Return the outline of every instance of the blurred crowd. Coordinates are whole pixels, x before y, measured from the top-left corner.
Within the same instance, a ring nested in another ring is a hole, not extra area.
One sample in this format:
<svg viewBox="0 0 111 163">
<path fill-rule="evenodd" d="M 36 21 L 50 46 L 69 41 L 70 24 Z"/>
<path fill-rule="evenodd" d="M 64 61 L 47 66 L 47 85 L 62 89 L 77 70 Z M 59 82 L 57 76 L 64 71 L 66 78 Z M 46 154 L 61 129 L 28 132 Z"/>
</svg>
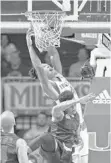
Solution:
<svg viewBox="0 0 111 163">
<path fill-rule="evenodd" d="M 15 127 L 15 132 L 19 137 L 24 138 L 27 142 L 40 135 L 43 133 L 48 131 L 50 126 L 51 118 L 51 114 L 47 114 L 45 111 L 41 111 L 36 115 L 35 115 L 34 119 L 34 123 L 31 123 L 31 121 L 29 122 L 30 124 L 28 127 L 28 129 L 23 129 L 23 126 L 22 129 L 17 129 L 18 124 L 17 123 L 17 119 L 16 122 L 17 127 L 16 125 Z M 31 118 L 33 118 L 32 116 Z M 28 122 L 27 123 L 28 125 Z"/>
<path fill-rule="evenodd" d="M 2 77 L 11 76 L 15 76 L 19 77 L 24 76 L 28 76 L 28 72 L 30 68 L 29 69 L 28 65 L 24 64 L 22 59 L 21 56 L 22 55 L 21 52 L 14 43 L 12 43 L 8 35 L 1 35 L 1 73 Z"/>
<path fill-rule="evenodd" d="M 1 73 L 2 77 L 7 77 L 5 76 L 11 77 L 15 77 L 13 76 L 20 77 L 25 76 L 25 77 L 29 76 L 28 73 L 31 67 L 31 64 L 30 59 L 28 54 L 23 54 L 22 50 L 18 48 L 18 45 L 12 41 L 11 42 L 11 37 L 10 39 L 9 35 L 3 34 L 1 36 Z M 63 72 L 64 76 L 69 77 L 81 77 L 80 73 L 80 69 L 82 65 L 86 62 L 89 57 L 89 52 L 85 47 L 81 47 L 77 52 L 71 52 L 72 54 L 72 56 L 69 55 L 69 57 L 67 61 L 67 65 L 69 66 L 66 66 L 63 64 L 65 59 L 62 57 L 61 61 L 63 65 Z M 46 51 L 43 55 L 40 55 L 42 61 L 50 65 L 51 63 L 48 55 Z M 27 48 L 25 44 L 24 43 L 24 48 Z M 22 44 L 22 43 L 18 41 L 18 44 Z M 61 52 L 64 54 L 65 54 L 65 52 Z M 68 53 L 67 51 L 66 53 Z"/>
</svg>

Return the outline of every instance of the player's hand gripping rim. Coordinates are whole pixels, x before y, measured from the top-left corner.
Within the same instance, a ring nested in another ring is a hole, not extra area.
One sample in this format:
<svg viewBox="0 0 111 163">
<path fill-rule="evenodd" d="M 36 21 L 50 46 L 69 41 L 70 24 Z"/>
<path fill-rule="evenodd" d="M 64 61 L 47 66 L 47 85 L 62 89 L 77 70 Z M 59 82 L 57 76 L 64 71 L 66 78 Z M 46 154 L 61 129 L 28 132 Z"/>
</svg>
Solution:
<svg viewBox="0 0 111 163">
<path fill-rule="evenodd" d="M 32 25 L 28 30 L 26 36 L 27 45 L 29 48 L 32 44 L 32 40 L 31 37 L 34 36 L 34 32 L 32 28 Z"/>
</svg>

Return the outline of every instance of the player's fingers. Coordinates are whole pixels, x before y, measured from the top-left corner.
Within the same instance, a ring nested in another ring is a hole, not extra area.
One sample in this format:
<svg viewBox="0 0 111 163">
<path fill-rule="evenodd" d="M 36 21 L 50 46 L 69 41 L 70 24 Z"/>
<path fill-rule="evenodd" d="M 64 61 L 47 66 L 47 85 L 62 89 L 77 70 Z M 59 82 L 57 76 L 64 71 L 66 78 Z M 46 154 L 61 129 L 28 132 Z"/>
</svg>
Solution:
<svg viewBox="0 0 111 163">
<path fill-rule="evenodd" d="M 29 31 L 28 33 L 27 31 L 26 37 L 30 37 L 34 35 L 34 32 L 33 31 Z"/>
<path fill-rule="evenodd" d="M 91 93 L 87 95 L 94 97 L 92 96 L 95 96 L 95 94 L 93 93 Z"/>
<path fill-rule="evenodd" d="M 30 27 L 27 32 L 26 35 L 26 36 L 30 37 L 30 36 L 34 35 L 34 31 L 33 31 L 32 27 Z"/>
<path fill-rule="evenodd" d="M 90 93 L 87 98 L 88 101 L 90 101 L 94 99 L 95 98 L 95 94 L 94 93 Z"/>
<path fill-rule="evenodd" d="M 95 96 L 90 96 L 88 100 L 89 101 L 91 101 L 95 99 Z"/>
<path fill-rule="evenodd" d="M 33 27 L 31 22 L 30 25 L 30 26 L 27 32 L 33 31 Z"/>
<path fill-rule="evenodd" d="M 89 96 L 89 100 L 91 100 L 95 98 L 95 96 Z"/>
</svg>

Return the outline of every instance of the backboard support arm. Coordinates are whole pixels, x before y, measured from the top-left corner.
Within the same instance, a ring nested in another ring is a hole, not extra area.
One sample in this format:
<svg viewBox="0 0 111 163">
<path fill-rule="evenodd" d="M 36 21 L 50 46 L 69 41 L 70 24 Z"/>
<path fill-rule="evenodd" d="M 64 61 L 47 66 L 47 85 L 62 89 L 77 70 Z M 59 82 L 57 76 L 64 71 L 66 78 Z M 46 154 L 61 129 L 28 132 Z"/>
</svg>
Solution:
<svg viewBox="0 0 111 163">
<path fill-rule="evenodd" d="M 79 6 L 78 1 L 80 0 L 73 0 L 73 15 L 68 16 L 67 15 L 66 20 L 72 20 L 73 22 L 73 20 L 77 21 L 79 16 L 79 12 L 81 12 L 86 4 L 88 0 L 82 0 L 81 4 Z M 61 3 L 57 0 L 52 0 L 52 2 L 62 10 L 65 11 L 70 11 L 71 9 L 71 2 L 70 4 L 71 0 L 61 0 L 64 2 Z"/>
</svg>

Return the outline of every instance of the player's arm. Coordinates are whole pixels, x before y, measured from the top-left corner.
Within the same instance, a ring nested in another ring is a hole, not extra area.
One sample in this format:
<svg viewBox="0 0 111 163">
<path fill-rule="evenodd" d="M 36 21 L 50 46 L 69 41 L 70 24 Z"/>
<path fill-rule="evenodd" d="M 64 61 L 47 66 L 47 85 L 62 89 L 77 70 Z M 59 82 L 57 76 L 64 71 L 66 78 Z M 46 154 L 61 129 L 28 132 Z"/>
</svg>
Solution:
<svg viewBox="0 0 111 163">
<path fill-rule="evenodd" d="M 26 37 L 27 43 L 28 48 L 31 60 L 34 67 L 37 73 L 39 79 L 41 83 L 42 87 L 46 94 L 48 94 L 48 96 L 55 100 L 56 99 L 58 98 L 58 94 L 57 92 L 53 87 L 50 81 L 49 81 L 47 76 L 42 66 L 42 64 L 33 47 L 32 44 L 31 35 L 33 34 L 30 32 L 28 32 Z"/>
<path fill-rule="evenodd" d="M 75 100 L 73 99 L 74 100 L 70 100 L 62 102 L 53 107 L 52 112 L 52 118 L 57 121 L 61 121 L 63 119 L 64 115 L 64 111 L 69 108 L 73 105 L 74 105 L 80 102 L 80 99 Z"/>
<path fill-rule="evenodd" d="M 28 147 L 25 141 L 26 140 L 20 139 L 18 139 L 16 144 L 17 154 L 19 162 L 20 163 L 32 163 L 28 158 L 28 154 L 27 156 L 28 151 Z"/>
<path fill-rule="evenodd" d="M 65 101 L 60 103 L 53 107 L 53 111 L 57 112 L 62 111 L 64 111 L 73 105 L 76 105 L 78 103 L 85 104 L 95 98 L 95 94 L 91 93 L 87 95 L 82 97 L 75 100 L 75 99 Z"/>
<path fill-rule="evenodd" d="M 56 117 L 56 113 L 60 113 L 58 112 L 64 111 L 73 105 L 78 103 L 80 100 L 81 99 L 76 99 L 78 100 L 68 100 L 60 103 L 53 107 L 52 111 L 55 115 Z"/>
<path fill-rule="evenodd" d="M 32 140 L 30 141 L 28 145 L 32 151 L 38 150 L 37 149 L 45 144 L 46 140 L 46 134 L 44 133 L 42 134 L 41 135 L 36 137 Z"/>
<path fill-rule="evenodd" d="M 63 103 L 60 103 L 53 107 L 52 112 L 52 116 L 56 118 L 56 119 L 63 116 L 63 112 L 67 109 L 73 105 L 76 105 L 78 103 L 85 104 L 91 101 L 93 101 L 91 100 L 95 98 L 95 95 L 92 93 L 89 94 L 76 100 L 75 99 L 62 102 Z"/>
<path fill-rule="evenodd" d="M 55 70 L 61 74 L 62 74 L 62 66 L 59 54 L 56 48 L 54 47 L 49 47 L 48 50 L 48 54 L 50 57 L 51 63 Z"/>
<path fill-rule="evenodd" d="M 42 69 L 42 65 L 41 61 L 37 55 L 33 47 L 32 42 L 31 36 L 33 35 L 33 31 L 29 30 L 27 33 L 26 37 L 27 45 L 29 52 L 29 53 L 33 67 L 38 71 L 40 70 L 38 69 Z M 42 76 L 42 75 L 41 74 L 41 76 Z"/>
</svg>

